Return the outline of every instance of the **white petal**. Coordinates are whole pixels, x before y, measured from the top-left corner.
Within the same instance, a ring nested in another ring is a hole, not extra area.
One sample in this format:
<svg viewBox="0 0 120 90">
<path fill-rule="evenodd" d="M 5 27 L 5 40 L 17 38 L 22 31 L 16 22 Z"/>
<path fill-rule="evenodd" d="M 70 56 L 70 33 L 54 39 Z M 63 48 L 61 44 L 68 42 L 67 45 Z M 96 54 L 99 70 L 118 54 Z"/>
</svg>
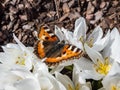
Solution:
<svg viewBox="0 0 120 90">
<path fill-rule="evenodd" d="M 79 40 L 81 36 L 85 37 L 83 39 L 85 40 L 86 39 L 86 35 L 87 29 L 88 29 L 84 18 L 82 17 L 78 18 L 75 22 L 75 24 L 74 37 L 75 37 Z"/>
<path fill-rule="evenodd" d="M 4 47 L 16 49 L 20 49 L 20 46 L 19 48 L 18 44 L 9 43 Z"/>
<path fill-rule="evenodd" d="M 61 90 L 61 88 L 64 90 L 66 90 L 62 84 L 60 84 L 60 82 L 54 77 L 49 73 L 43 72 L 45 74 L 43 76 L 48 77 L 50 81 L 54 87 L 53 86 L 52 90 Z M 42 76 L 39 77 L 40 79 L 41 77 Z M 41 73 L 40 71 L 39 73 Z"/>
<path fill-rule="evenodd" d="M 85 46 L 85 50 L 88 55 L 92 60 L 95 64 L 97 64 L 97 60 L 99 60 L 103 62 L 104 62 L 104 60 L 101 54 L 93 49 L 91 48 L 85 43 L 84 48 Z"/>
<path fill-rule="evenodd" d="M 83 73 L 83 77 L 87 79 L 100 80 L 102 77 L 103 79 L 103 76 L 97 73 L 95 72 L 97 71 L 91 70 L 84 70 Z"/>
<path fill-rule="evenodd" d="M 26 70 L 22 69 L 17 69 L 10 71 L 17 76 L 23 79 L 28 78 L 33 78 L 33 77 L 32 73 Z"/>
<path fill-rule="evenodd" d="M 69 31 L 63 30 L 65 31 L 63 31 L 66 37 L 66 38 L 70 44 L 74 45 L 83 50 L 83 46 L 82 41 L 81 43 L 79 39 L 78 41 L 76 37 L 73 37 L 73 33 Z"/>
<path fill-rule="evenodd" d="M 52 90 L 53 86 L 54 87 L 50 81 L 49 78 L 45 77 L 41 77 L 39 80 L 40 84 L 42 90 Z"/>
<path fill-rule="evenodd" d="M 84 51 L 82 42 L 79 41 L 75 39 L 70 40 L 72 41 L 71 45 L 72 44 Z"/>
<path fill-rule="evenodd" d="M 5 89 L 1 89 L 0 87 L 0 90 L 19 90 L 12 85 L 7 85 L 3 88 Z"/>
<path fill-rule="evenodd" d="M 103 87 L 99 89 L 97 90 L 107 90 Z"/>
<path fill-rule="evenodd" d="M 89 36 L 88 38 L 88 42 L 92 37 L 95 43 L 96 41 L 101 39 L 103 35 L 103 32 L 101 27 L 99 26 L 97 26 Z"/>
<path fill-rule="evenodd" d="M 39 85 L 40 84 L 36 82 L 32 79 L 25 79 L 19 82 L 14 84 L 17 89 L 20 90 L 41 90 Z"/>
<path fill-rule="evenodd" d="M 120 41 L 119 43 L 120 39 L 120 35 L 117 29 L 118 28 L 114 28 L 111 32 L 111 34 L 110 39 L 108 44 L 103 51 L 103 55 L 109 56 L 113 59 L 118 60 L 116 61 L 120 62 L 119 57 L 120 59 L 120 47 L 119 49 Z"/>
<path fill-rule="evenodd" d="M 81 80 L 87 79 L 91 79 L 98 80 L 102 78 L 103 76 L 97 73 L 96 72 L 93 67 L 93 63 L 92 65 L 88 65 L 90 66 L 88 70 L 88 68 L 85 69 L 78 64 L 75 63 L 74 65 L 76 69 L 76 72 L 78 72 L 80 76 L 80 77 L 84 78 Z M 82 81 L 81 83 L 83 83 Z M 86 66 L 87 68 L 87 65 Z M 85 82 L 84 81 L 84 83 L 85 83 Z"/>
<path fill-rule="evenodd" d="M 109 30 L 105 37 L 101 39 L 96 41 L 93 46 L 92 48 L 96 50 L 96 51 L 100 51 L 104 49 L 108 43 L 110 38 L 109 39 L 110 35 L 110 31 Z"/>
<path fill-rule="evenodd" d="M 67 36 L 68 39 L 69 37 L 69 41 L 68 42 L 73 45 L 74 45 L 79 48 L 83 50 L 83 46 L 82 42 L 81 42 L 72 36 L 72 34 L 66 34 Z"/>
<path fill-rule="evenodd" d="M 120 37 L 119 30 L 118 32 L 117 28 L 115 28 L 111 31 L 110 35 L 110 39 L 108 45 L 105 47 L 107 47 L 106 50 L 110 50 L 109 49 L 111 46 L 113 42 L 116 42 L 114 41 Z"/>
<path fill-rule="evenodd" d="M 81 88 L 81 89 L 78 90 L 91 90 L 90 87 L 89 87 L 85 85 L 84 84 Z"/>
<path fill-rule="evenodd" d="M 35 62 L 34 60 L 34 70 L 32 71 L 36 72 L 40 72 L 45 71 L 43 72 L 48 72 L 48 66 L 46 64 L 36 60 Z"/>
<path fill-rule="evenodd" d="M 106 90 L 113 90 L 112 86 L 113 88 L 113 86 L 117 88 L 116 90 L 118 90 L 120 85 L 120 76 L 119 78 L 120 75 L 116 75 L 112 76 L 109 76 L 105 77 L 102 81 L 103 86 L 105 89 Z"/>
<path fill-rule="evenodd" d="M 58 82 L 60 90 L 67 90 L 62 83 Z"/>
<path fill-rule="evenodd" d="M 0 61 L 1 63 L 5 63 L 6 61 L 6 54 L 2 52 L 0 52 Z"/>
<path fill-rule="evenodd" d="M 111 47 L 110 49 L 112 42 L 109 41 L 106 47 L 104 48 L 102 53 L 103 57 L 106 57 L 111 56 Z"/>
<path fill-rule="evenodd" d="M 3 50 L 6 54 L 12 54 L 13 52 L 19 52 L 21 50 L 19 46 L 16 44 L 7 44 L 6 46 L 2 46 Z M 19 51 L 17 51 L 17 50 L 18 50 Z"/>
<path fill-rule="evenodd" d="M 117 28 L 113 28 L 111 32 L 111 40 L 113 40 L 118 37 L 119 37 L 120 33 L 119 35 L 119 32 Z"/>
<path fill-rule="evenodd" d="M 9 65 L 5 64 L 0 64 L 0 72 L 4 72 L 9 70 L 10 69 Z"/>
<path fill-rule="evenodd" d="M 111 58 L 112 58 L 118 61 L 119 63 L 120 61 L 120 47 L 119 49 L 120 41 L 120 37 L 119 37 L 115 39 L 110 48 L 111 50 Z"/>
<path fill-rule="evenodd" d="M 67 90 L 69 88 L 69 84 L 73 89 L 74 87 L 74 86 L 72 82 L 68 76 L 64 75 L 60 74 L 62 73 L 56 72 L 55 73 L 56 78 L 66 87 Z"/>
<path fill-rule="evenodd" d="M 54 72 L 58 72 L 62 71 L 65 66 L 68 66 L 73 64 L 75 60 L 74 58 L 74 60 L 70 60 L 61 62 L 60 64 L 49 68 L 53 69 L 49 72 L 52 74 L 56 73 Z"/>
<path fill-rule="evenodd" d="M 58 65 L 58 66 L 53 67 L 51 71 L 49 72 L 52 74 L 56 73 L 54 72 L 58 72 L 62 71 L 62 69 L 66 66 L 62 65 Z"/>
<path fill-rule="evenodd" d="M 83 70 L 91 70 L 93 65 L 93 62 L 92 61 L 87 59 L 88 58 L 81 57 L 80 59 L 75 61 L 74 64 L 76 68 L 77 66 L 80 70 L 80 68 Z"/>
<path fill-rule="evenodd" d="M 19 40 L 15 35 L 14 33 L 13 35 L 14 39 L 19 45 L 24 52 L 24 48 L 25 50 L 26 48 Z"/>
<path fill-rule="evenodd" d="M 57 26 L 55 24 L 55 33 L 58 37 L 60 40 L 61 41 L 65 39 L 65 38 L 64 34 L 63 34 L 61 29 Z"/>
<path fill-rule="evenodd" d="M 120 67 L 120 63 L 119 63 L 115 61 L 114 61 L 110 70 L 106 77 L 108 76 L 112 76 L 116 74 L 119 74 L 120 76 L 120 69 L 119 71 Z"/>
<path fill-rule="evenodd" d="M 61 28 L 61 29 L 65 36 L 66 40 L 69 40 L 70 42 L 71 38 L 73 38 L 73 32 L 71 32 L 63 28 Z"/>
<path fill-rule="evenodd" d="M 74 65 L 72 76 L 72 79 L 75 85 L 75 87 L 78 83 L 81 84 L 85 84 L 86 82 L 84 78 L 82 77 L 81 76 L 79 72 L 81 71 L 78 69 L 79 68 Z"/>
</svg>

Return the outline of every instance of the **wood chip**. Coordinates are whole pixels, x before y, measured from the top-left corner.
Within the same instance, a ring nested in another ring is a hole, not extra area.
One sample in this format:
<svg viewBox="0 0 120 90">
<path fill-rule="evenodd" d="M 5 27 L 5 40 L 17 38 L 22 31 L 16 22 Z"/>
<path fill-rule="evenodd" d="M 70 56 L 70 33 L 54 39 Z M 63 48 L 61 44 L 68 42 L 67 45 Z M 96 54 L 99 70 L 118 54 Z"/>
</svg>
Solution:
<svg viewBox="0 0 120 90">
<path fill-rule="evenodd" d="M 67 3 L 64 3 L 62 8 L 64 13 L 66 13 L 70 12 L 70 9 Z"/>
<path fill-rule="evenodd" d="M 101 16 L 102 18 L 103 12 L 101 11 L 99 11 L 95 13 L 95 20 L 91 20 L 90 23 L 95 24 L 99 19 L 100 21 Z"/>
<path fill-rule="evenodd" d="M 93 13 L 95 8 L 94 7 L 91 3 L 90 1 L 88 4 L 88 5 L 87 9 L 86 14 L 90 14 Z"/>
<path fill-rule="evenodd" d="M 105 7 L 106 6 L 106 2 L 103 1 L 100 5 L 100 7 L 101 9 Z"/>
<path fill-rule="evenodd" d="M 68 17 L 69 13 L 67 13 L 63 15 L 59 20 L 59 22 L 61 22 Z"/>
<path fill-rule="evenodd" d="M 27 15 L 19 15 L 20 19 L 23 20 L 27 20 Z"/>
<path fill-rule="evenodd" d="M 75 0 L 71 0 L 68 4 L 69 7 L 72 7 L 73 3 L 74 5 Z"/>
</svg>

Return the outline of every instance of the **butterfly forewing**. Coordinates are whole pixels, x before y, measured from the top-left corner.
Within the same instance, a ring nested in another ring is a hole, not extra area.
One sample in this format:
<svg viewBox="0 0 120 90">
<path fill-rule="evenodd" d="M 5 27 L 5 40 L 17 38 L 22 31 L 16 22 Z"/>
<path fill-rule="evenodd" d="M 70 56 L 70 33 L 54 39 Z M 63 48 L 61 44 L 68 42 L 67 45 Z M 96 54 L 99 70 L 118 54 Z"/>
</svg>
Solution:
<svg viewBox="0 0 120 90">
<path fill-rule="evenodd" d="M 40 31 L 38 34 L 38 37 L 40 40 L 52 42 L 59 41 L 58 37 L 47 27 L 49 26 L 41 26 Z"/>
</svg>

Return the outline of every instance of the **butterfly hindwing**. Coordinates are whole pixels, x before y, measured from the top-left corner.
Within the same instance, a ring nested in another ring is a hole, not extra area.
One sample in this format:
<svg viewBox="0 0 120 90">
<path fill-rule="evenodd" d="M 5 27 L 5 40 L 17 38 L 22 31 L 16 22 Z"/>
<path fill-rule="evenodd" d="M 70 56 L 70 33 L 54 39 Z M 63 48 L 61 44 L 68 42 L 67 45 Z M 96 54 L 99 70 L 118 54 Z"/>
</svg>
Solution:
<svg viewBox="0 0 120 90">
<path fill-rule="evenodd" d="M 45 62 L 49 64 L 58 63 L 64 60 L 70 60 L 68 59 L 78 58 L 82 56 L 83 55 L 83 51 L 78 48 L 77 47 L 72 45 L 67 44 L 65 45 L 64 46 L 59 53 L 61 54 L 55 57 L 51 57 L 53 56 L 48 57 Z"/>
</svg>

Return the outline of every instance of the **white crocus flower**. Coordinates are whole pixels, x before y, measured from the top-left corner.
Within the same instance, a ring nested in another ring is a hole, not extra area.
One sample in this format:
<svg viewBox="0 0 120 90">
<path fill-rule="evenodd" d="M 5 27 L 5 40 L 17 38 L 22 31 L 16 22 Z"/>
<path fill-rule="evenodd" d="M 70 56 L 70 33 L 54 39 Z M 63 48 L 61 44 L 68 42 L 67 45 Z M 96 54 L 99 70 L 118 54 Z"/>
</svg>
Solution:
<svg viewBox="0 0 120 90">
<path fill-rule="evenodd" d="M 76 68 L 75 66 L 73 70 L 72 80 L 67 75 L 63 75 L 61 73 L 58 72 L 55 72 L 55 75 L 58 80 L 66 87 L 67 90 L 91 90 L 91 86 L 90 83 L 85 81 L 85 79 L 81 77 L 80 73 L 79 72 Z M 73 81 L 72 81 L 73 80 Z"/>
<path fill-rule="evenodd" d="M 120 90 L 120 63 L 116 62 L 115 63 L 114 61 L 113 66 L 108 74 L 102 81 L 103 86 L 103 90 Z"/>
<path fill-rule="evenodd" d="M 85 50 L 92 61 L 90 62 L 92 63 L 88 63 L 91 61 L 86 59 L 81 60 L 77 61 L 79 62 L 75 64 L 78 65 L 81 71 L 82 69 L 86 74 L 83 76 L 85 77 L 89 78 L 87 79 L 91 78 L 95 80 L 98 80 L 104 77 L 108 74 L 111 69 L 113 62 L 115 61 L 119 62 L 120 61 L 119 58 L 120 51 L 119 46 L 119 41 L 120 37 L 117 29 L 115 27 L 111 33 L 110 38 L 110 40 L 107 46 L 103 49 L 102 54 L 101 54 L 92 48 L 89 47 L 88 44 L 83 45 L 85 46 Z"/>
<path fill-rule="evenodd" d="M 90 47 L 96 50 L 96 51 L 100 51 L 104 49 L 104 48 L 107 44 L 109 40 L 110 31 L 109 33 L 109 30 L 104 38 L 103 36 L 103 32 L 100 26 L 97 26 L 93 31 L 88 37 L 86 36 L 87 30 L 88 29 L 84 18 L 82 17 L 78 18 L 75 22 L 75 28 L 74 32 L 71 32 L 63 28 L 60 30 L 61 29 L 56 29 L 56 33 L 57 31 L 56 35 L 59 35 L 57 36 L 62 37 L 61 39 L 69 40 L 67 41 L 72 44 L 77 46 L 79 48 L 83 50 L 84 50 L 84 44 L 87 43 L 89 47 Z M 65 34 L 62 34 L 63 33 Z"/>
<path fill-rule="evenodd" d="M 6 71 L 0 72 L 0 90 L 66 90 L 64 86 L 53 76 L 48 72 L 48 67 L 44 64 L 46 63 L 39 62 L 38 63 L 36 59 L 36 62 L 33 63 L 33 68 L 31 72 L 27 70 L 21 69 L 17 69 Z"/>
<path fill-rule="evenodd" d="M 112 61 L 110 57 L 106 56 L 103 57 L 103 55 L 91 48 L 86 44 L 85 45 L 85 49 L 88 55 L 91 59 L 93 61 L 91 61 L 93 64 L 91 68 L 93 70 L 89 70 L 86 72 L 90 74 L 94 77 L 91 77 L 96 80 L 98 80 L 106 76 L 110 70 L 112 66 L 113 61 Z"/>
<path fill-rule="evenodd" d="M 81 71 L 86 74 L 82 74 L 82 78 L 83 77 L 87 79 L 90 79 L 99 80 L 105 77 L 109 72 L 112 66 L 113 60 L 110 60 L 112 59 L 108 56 L 104 56 L 92 48 L 90 48 L 86 43 L 85 45 L 85 49 L 88 54 L 88 55 L 90 58 L 90 60 L 85 58 L 82 59 L 81 57 L 81 60 L 79 60 L 73 64 L 77 66 L 75 67 L 78 67 L 80 71 Z"/>
<path fill-rule="evenodd" d="M 48 72 L 48 68 L 45 64 L 40 62 L 36 62 L 35 64 L 34 62 L 34 66 L 33 73 L 39 82 L 40 84 L 41 90 L 66 90 L 64 86 L 53 76 L 51 76 L 53 75 Z"/>
<path fill-rule="evenodd" d="M 28 70 L 30 70 L 32 67 L 32 62 L 34 55 L 32 52 L 33 52 L 33 48 L 31 47 L 26 47 L 17 39 L 15 35 L 13 35 L 15 40 L 18 44 L 14 44 L 10 43 L 12 44 L 7 44 L 6 46 L 2 46 L 4 52 L 1 52 L 0 55 L 0 62 L 3 64 L 0 64 L 1 65 L 3 65 L 7 67 L 5 68 L 11 69 L 20 68 L 24 68 Z"/>
<path fill-rule="evenodd" d="M 56 71 L 55 73 L 56 79 L 62 83 L 66 88 L 68 90 L 91 90 L 91 86 L 90 82 L 86 82 L 85 78 L 84 77 L 84 73 L 83 73 L 78 70 L 81 70 L 74 65 L 72 76 L 72 80 L 66 75 L 64 75 Z"/>
<path fill-rule="evenodd" d="M 104 38 L 103 37 L 103 32 L 100 26 L 97 26 L 89 36 L 86 36 L 87 30 L 87 28 L 86 23 L 84 18 L 80 17 L 80 18 L 76 20 L 75 25 L 75 29 L 73 34 L 73 38 L 77 38 L 77 40 L 82 41 L 80 42 L 84 45 L 86 43 L 87 43 L 89 47 L 93 48 L 94 50 L 99 51 L 103 50 L 104 48 L 107 44 L 109 40 L 110 31 L 109 33 L 109 30 Z"/>
<path fill-rule="evenodd" d="M 75 88 L 73 83 L 67 75 L 62 75 L 61 73 L 57 72 L 55 72 L 55 75 L 58 80 L 66 87 L 66 90 L 75 90 Z"/>
<path fill-rule="evenodd" d="M 0 72 L 0 76 L 1 74 L 0 79 L 0 90 L 41 90 L 39 83 L 37 79 L 38 78 L 35 78 L 33 74 L 31 72 L 21 69 L 23 70 L 18 69 L 20 70 L 15 70 L 4 72 Z"/>
</svg>

